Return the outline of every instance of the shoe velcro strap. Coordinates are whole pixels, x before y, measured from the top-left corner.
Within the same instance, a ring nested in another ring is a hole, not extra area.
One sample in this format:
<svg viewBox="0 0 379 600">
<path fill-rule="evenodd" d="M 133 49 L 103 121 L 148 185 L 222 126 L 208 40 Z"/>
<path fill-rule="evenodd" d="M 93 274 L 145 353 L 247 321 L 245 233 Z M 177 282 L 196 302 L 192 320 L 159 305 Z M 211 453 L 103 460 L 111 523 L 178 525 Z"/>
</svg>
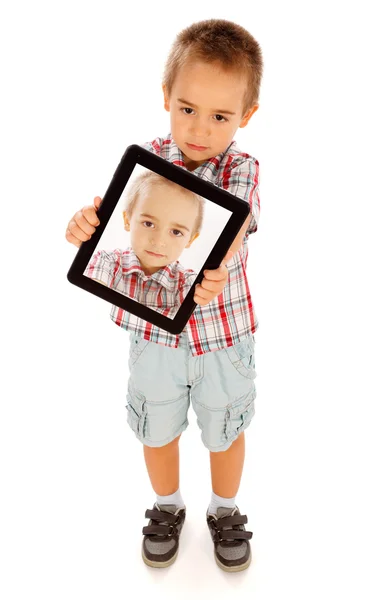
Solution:
<svg viewBox="0 0 379 600">
<path fill-rule="evenodd" d="M 246 515 L 235 515 L 233 516 L 225 517 L 217 520 L 216 522 L 218 527 L 221 529 L 221 528 L 238 525 L 242 525 L 247 524 L 248 520 Z"/>
<path fill-rule="evenodd" d="M 171 526 L 159 525 L 148 525 L 150 526 L 145 526 L 142 531 L 143 535 L 161 535 L 165 536 L 170 534 L 171 536 L 173 533 L 173 529 L 175 529 Z"/>
<path fill-rule="evenodd" d="M 160 522 L 175 523 L 179 522 L 177 521 L 178 515 L 173 514 L 155 509 L 153 510 L 147 509 L 145 514 L 145 518 L 149 518 L 151 519 Z"/>
<path fill-rule="evenodd" d="M 218 540 L 220 541 L 244 539 L 248 540 L 252 538 L 252 532 L 233 530 L 218 530 Z"/>
</svg>

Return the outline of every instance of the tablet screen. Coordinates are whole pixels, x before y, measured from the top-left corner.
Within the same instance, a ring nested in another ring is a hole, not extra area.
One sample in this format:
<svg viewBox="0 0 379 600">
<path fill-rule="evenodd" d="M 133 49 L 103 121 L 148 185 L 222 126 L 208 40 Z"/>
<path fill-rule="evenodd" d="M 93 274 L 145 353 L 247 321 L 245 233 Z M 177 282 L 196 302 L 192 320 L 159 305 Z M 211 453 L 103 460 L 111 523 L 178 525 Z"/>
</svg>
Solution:
<svg viewBox="0 0 379 600">
<path fill-rule="evenodd" d="M 124 189 L 84 271 L 84 275 L 171 319 L 175 317 L 212 249 L 215 245 L 231 216 L 232 212 L 228 209 L 218 205 L 183 186 L 137 163 Z"/>
</svg>

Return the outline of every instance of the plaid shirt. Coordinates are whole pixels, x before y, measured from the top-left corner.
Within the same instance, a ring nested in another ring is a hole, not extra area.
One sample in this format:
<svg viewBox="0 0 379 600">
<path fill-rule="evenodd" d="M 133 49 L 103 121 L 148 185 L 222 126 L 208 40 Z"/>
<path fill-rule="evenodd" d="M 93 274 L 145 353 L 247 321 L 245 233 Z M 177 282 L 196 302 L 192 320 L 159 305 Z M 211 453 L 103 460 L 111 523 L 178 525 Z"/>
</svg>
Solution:
<svg viewBox="0 0 379 600">
<path fill-rule="evenodd" d="M 88 277 L 95 280 L 120 293 L 160 313 L 164 316 L 173 319 L 190 289 L 197 275 L 193 270 L 184 268 L 178 261 L 173 262 L 150 275 L 145 274 L 138 258 L 131 247 L 125 250 L 117 249 L 111 252 L 100 250 L 93 256 L 84 273 Z"/>
<path fill-rule="evenodd" d="M 206 306 L 197 306 L 185 327 L 191 351 L 194 356 L 221 349 L 236 344 L 250 333 L 254 333 L 258 326 L 248 284 L 246 270 L 248 254 L 248 236 L 256 231 L 260 210 L 259 187 L 259 162 L 248 154 L 241 152 L 233 141 L 226 151 L 210 159 L 195 169 L 193 173 L 249 203 L 251 214 L 251 219 L 241 248 L 228 263 L 229 278 L 223 292 Z M 110 318 L 118 325 L 148 340 L 177 348 L 179 343 L 179 337 L 153 325 L 113 305 Z M 169 134 L 167 138 L 158 138 L 143 147 L 180 167 L 186 168 L 181 151 Z"/>
</svg>

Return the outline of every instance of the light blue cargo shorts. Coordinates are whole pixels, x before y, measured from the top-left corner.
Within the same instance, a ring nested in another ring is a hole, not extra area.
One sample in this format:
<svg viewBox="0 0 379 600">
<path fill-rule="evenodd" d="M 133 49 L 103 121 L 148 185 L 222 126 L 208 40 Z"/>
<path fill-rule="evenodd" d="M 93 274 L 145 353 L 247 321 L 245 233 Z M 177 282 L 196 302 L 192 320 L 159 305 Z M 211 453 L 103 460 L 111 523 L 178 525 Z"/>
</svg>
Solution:
<svg viewBox="0 0 379 600">
<path fill-rule="evenodd" d="M 235 345 L 221 350 L 209 352 L 199 356 L 193 356 L 189 347 L 187 334 L 183 332 L 180 337 L 179 348 L 173 348 L 143 339 L 130 333 L 129 376 L 127 399 L 128 422 L 137 437 L 145 446 L 160 447 L 169 443 L 182 433 L 188 426 L 188 410 L 191 402 L 197 418 L 203 443 L 211 452 L 226 451 L 243 430 L 248 427 L 255 412 L 254 403 L 256 392 L 254 380 L 256 376 L 254 353 L 255 340 L 252 333 Z"/>
</svg>

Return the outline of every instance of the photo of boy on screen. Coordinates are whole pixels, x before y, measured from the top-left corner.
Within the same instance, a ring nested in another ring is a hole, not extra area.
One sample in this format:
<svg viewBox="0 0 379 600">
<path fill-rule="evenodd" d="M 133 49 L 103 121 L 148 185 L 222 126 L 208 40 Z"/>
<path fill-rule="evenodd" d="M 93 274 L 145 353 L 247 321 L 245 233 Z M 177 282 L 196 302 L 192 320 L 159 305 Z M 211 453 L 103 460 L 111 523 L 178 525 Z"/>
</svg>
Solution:
<svg viewBox="0 0 379 600">
<path fill-rule="evenodd" d="M 154 310 L 170 318 L 174 318 L 176 313 L 195 280 L 197 273 L 191 269 L 184 268 L 178 260 L 185 249 L 190 247 L 199 236 L 203 221 L 205 200 L 193 192 L 151 171 L 147 170 L 134 178 L 126 190 L 124 209 L 122 213 L 124 228 L 130 235 L 130 245 L 125 249 L 117 248 L 111 251 L 100 250 L 94 253 L 84 273 L 88 277 Z"/>
</svg>

